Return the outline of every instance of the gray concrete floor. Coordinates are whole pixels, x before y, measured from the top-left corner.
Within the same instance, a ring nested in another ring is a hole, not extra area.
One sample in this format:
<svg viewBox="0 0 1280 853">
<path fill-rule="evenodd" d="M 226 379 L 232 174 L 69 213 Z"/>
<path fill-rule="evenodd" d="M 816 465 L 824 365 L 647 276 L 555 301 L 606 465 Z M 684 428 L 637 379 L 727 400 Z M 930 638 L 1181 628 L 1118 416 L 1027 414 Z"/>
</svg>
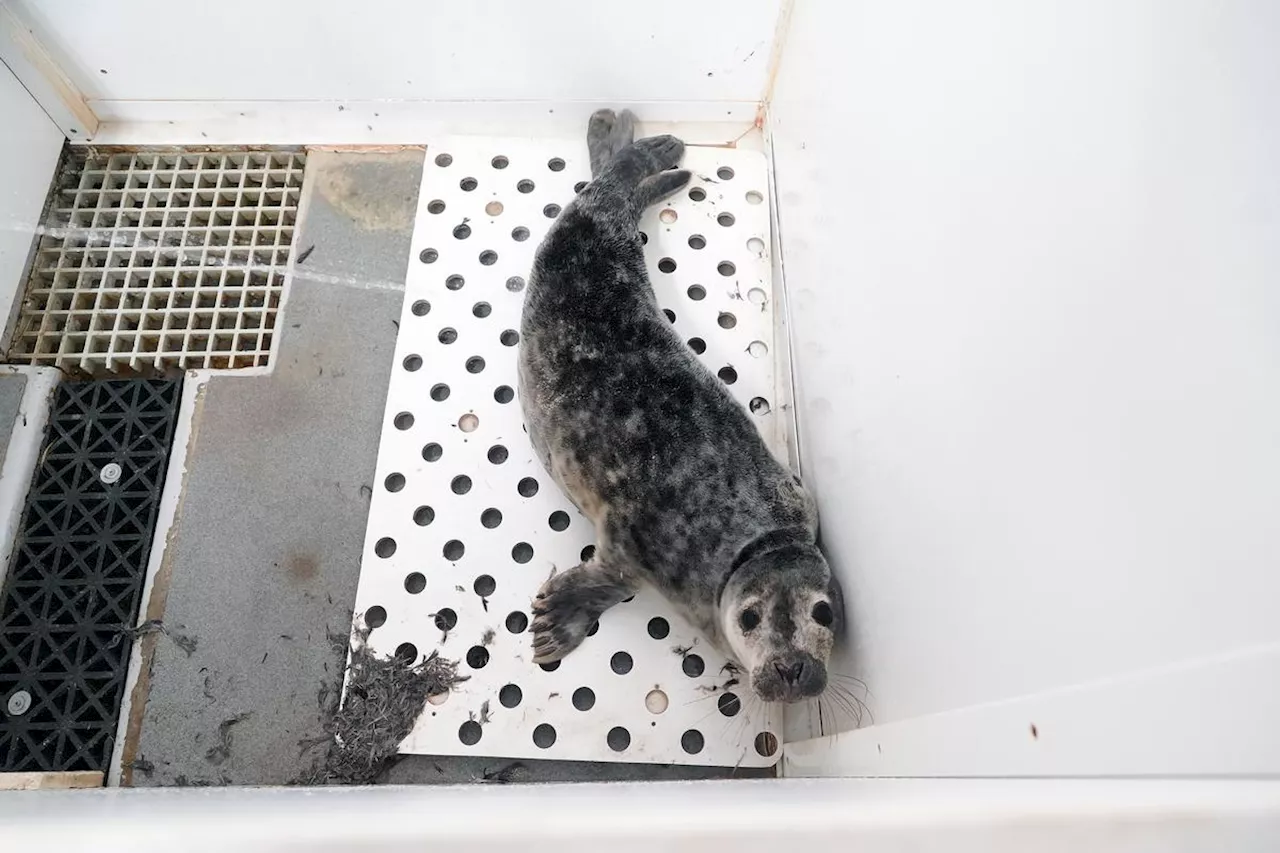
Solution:
<svg viewBox="0 0 1280 853">
<path fill-rule="evenodd" d="M 345 655 L 331 646 L 329 635 L 345 637 L 350 625 L 385 396 L 392 359 L 407 263 L 423 153 L 410 151 L 391 154 L 311 153 L 296 247 L 307 259 L 299 267 L 279 325 L 280 349 L 271 376 L 212 379 L 195 420 L 184 495 L 167 554 L 167 595 L 162 616 L 167 630 L 196 640 L 189 653 L 164 634 L 154 636 L 145 701 L 135 711 L 127 784 L 284 784 L 305 773 L 324 752 L 323 708 L 338 684 Z M 383 776 L 393 783 L 568 781 L 711 778 L 735 775 L 722 769 L 416 756 L 404 758 Z M 736 775 L 770 775 L 744 770 Z"/>
<path fill-rule="evenodd" d="M 19 415 L 21 401 L 27 382 L 27 377 L 21 374 L 0 375 L 0 466 L 3 465 L 16 420 Z"/>
</svg>

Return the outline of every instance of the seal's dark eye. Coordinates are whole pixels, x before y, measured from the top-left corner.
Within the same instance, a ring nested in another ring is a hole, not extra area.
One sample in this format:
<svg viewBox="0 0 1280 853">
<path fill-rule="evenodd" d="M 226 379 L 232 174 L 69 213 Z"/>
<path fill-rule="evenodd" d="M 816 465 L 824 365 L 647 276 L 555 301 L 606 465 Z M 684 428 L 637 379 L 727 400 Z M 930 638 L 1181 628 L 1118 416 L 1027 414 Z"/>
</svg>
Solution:
<svg viewBox="0 0 1280 853">
<path fill-rule="evenodd" d="M 824 627 L 830 627 L 834 620 L 834 615 L 830 604 L 824 601 L 821 601 L 814 605 L 811 615 L 815 622 Z"/>
<path fill-rule="evenodd" d="M 757 627 L 760 621 L 760 617 L 756 610 L 751 609 L 743 610 L 740 616 L 740 624 L 743 631 L 746 632 L 750 631 Z"/>
</svg>

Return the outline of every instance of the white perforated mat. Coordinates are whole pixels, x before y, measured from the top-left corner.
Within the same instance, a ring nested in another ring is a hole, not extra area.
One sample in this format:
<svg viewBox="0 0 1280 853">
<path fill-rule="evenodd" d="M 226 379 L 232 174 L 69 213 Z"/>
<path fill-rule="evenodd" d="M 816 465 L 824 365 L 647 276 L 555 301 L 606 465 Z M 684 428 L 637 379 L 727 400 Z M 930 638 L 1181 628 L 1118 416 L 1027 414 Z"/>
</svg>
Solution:
<svg viewBox="0 0 1280 853">
<path fill-rule="evenodd" d="M 594 635 L 560 663 L 544 669 L 531 663 L 530 600 L 553 569 L 570 569 L 591 546 L 594 532 L 535 460 L 514 394 L 520 307 L 534 252 L 561 207 L 590 176 L 585 143 L 469 138 L 427 153 L 358 591 L 357 612 L 373 629 L 368 641 L 374 653 L 409 655 L 419 661 L 434 650 L 459 662 L 468 680 L 428 705 L 401 752 L 737 766 L 768 766 L 778 759 L 777 712 L 752 699 L 710 646 L 651 588 L 604 614 Z M 648 212 L 642 224 L 651 275 L 660 303 L 680 333 L 753 413 L 769 442 L 777 443 L 766 165 L 761 153 L 714 148 L 689 148 L 683 164 L 696 174 L 688 188 Z"/>
</svg>

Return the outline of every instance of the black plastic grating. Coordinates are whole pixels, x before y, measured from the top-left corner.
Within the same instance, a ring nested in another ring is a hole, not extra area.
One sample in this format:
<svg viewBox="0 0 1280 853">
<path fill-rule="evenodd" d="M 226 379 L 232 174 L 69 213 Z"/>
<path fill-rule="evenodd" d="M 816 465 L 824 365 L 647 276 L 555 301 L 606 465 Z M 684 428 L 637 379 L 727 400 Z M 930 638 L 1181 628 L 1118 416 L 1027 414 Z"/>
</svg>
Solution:
<svg viewBox="0 0 1280 853">
<path fill-rule="evenodd" d="M 27 502 L 0 604 L 0 771 L 54 771 L 105 770 L 112 750 L 131 644 L 128 631 L 136 621 L 180 397 L 180 380 L 113 380 L 61 384 L 57 392 L 49 429 Z M 112 462 L 120 467 L 118 480 L 113 480 Z"/>
</svg>

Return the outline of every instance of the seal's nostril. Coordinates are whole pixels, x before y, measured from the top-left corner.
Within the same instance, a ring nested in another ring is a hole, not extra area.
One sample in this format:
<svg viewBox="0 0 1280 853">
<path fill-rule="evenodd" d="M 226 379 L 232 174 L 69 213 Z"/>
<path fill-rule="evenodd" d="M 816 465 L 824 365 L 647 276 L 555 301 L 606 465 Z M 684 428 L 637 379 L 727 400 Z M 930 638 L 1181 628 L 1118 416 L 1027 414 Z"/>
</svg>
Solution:
<svg viewBox="0 0 1280 853">
<path fill-rule="evenodd" d="M 790 666 L 785 666 L 779 662 L 774 664 L 775 669 L 784 682 L 793 685 L 799 681 L 803 673 L 804 667 L 804 662 L 798 662 Z"/>
</svg>

